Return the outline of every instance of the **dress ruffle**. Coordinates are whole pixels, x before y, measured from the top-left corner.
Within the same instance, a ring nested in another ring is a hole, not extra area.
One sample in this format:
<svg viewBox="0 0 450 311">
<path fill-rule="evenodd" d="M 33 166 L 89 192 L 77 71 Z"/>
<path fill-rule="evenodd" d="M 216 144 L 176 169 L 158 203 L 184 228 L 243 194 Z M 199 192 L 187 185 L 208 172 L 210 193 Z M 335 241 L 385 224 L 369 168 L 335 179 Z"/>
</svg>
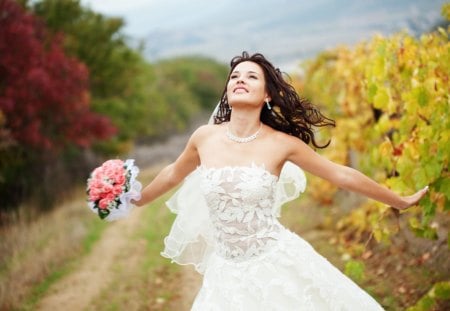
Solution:
<svg viewBox="0 0 450 311">
<path fill-rule="evenodd" d="M 164 240 L 165 248 L 161 255 L 181 265 L 192 264 L 198 272 L 203 273 L 205 269 L 205 263 L 213 249 L 213 243 L 212 239 L 213 231 L 209 219 L 209 214 L 207 205 L 204 198 L 199 191 L 200 175 L 199 169 L 197 169 L 186 178 L 183 185 L 177 191 L 166 203 L 170 210 L 177 215 L 169 234 Z"/>
</svg>

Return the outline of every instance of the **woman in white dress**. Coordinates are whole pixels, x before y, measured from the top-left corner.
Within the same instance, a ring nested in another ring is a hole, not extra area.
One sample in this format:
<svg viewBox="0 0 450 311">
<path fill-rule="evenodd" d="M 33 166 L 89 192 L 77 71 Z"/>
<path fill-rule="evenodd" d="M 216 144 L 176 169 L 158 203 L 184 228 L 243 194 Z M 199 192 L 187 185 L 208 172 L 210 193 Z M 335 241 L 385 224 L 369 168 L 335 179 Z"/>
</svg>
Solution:
<svg viewBox="0 0 450 311">
<path fill-rule="evenodd" d="M 178 215 L 165 242 L 165 251 L 161 254 L 180 264 L 193 264 L 203 276 L 203 283 L 191 310 L 259 310 L 383 310 L 375 300 L 321 256 L 305 241 L 282 226 L 278 221 L 281 205 L 303 191 L 306 183 L 302 169 L 347 190 L 354 191 L 398 209 L 403 209 L 416 204 L 427 193 L 427 187 L 410 196 L 402 197 L 375 182 L 354 169 L 333 163 L 315 152 L 308 144 L 321 148 L 314 136 L 314 127 L 334 125 L 333 121 L 325 117 L 307 101 L 301 100 L 279 71 L 260 54 L 249 55 L 245 52 L 240 56 L 233 58 L 226 87 L 211 124 L 202 126 L 193 133 L 184 150 L 175 162 L 165 167 L 143 191 L 137 205 L 147 204 L 183 181 L 183 185 L 168 202 L 168 206 Z"/>
</svg>

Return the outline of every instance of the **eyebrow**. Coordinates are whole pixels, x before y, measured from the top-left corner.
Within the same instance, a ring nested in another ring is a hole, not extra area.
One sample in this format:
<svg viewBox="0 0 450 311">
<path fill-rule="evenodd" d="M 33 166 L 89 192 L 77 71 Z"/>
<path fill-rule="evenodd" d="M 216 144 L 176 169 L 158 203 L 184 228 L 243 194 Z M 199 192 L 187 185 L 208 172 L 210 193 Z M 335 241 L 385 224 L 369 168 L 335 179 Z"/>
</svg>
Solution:
<svg viewBox="0 0 450 311">
<path fill-rule="evenodd" d="M 251 73 L 255 74 L 260 75 L 258 72 L 252 71 L 251 70 L 246 73 Z M 240 71 L 238 70 L 236 70 L 231 73 L 240 73 Z"/>
</svg>

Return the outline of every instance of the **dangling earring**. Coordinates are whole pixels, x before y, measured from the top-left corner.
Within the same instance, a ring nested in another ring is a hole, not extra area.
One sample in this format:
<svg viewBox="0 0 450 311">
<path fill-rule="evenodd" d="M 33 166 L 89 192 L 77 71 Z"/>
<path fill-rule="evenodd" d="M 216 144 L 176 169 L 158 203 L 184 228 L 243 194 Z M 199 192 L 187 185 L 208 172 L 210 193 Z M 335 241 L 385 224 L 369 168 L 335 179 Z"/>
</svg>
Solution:
<svg viewBox="0 0 450 311">
<path fill-rule="evenodd" d="M 269 103 L 269 100 L 267 99 L 265 100 L 268 111 L 269 110 L 273 109 L 272 108 Z"/>
</svg>

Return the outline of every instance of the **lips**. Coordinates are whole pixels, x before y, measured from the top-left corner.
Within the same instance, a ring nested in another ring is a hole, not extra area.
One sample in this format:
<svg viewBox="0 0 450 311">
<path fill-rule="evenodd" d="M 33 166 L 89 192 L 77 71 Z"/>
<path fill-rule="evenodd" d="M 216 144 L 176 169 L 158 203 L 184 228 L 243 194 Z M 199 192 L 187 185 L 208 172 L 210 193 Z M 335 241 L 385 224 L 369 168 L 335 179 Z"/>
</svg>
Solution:
<svg viewBox="0 0 450 311">
<path fill-rule="evenodd" d="M 244 87 L 240 86 L 238 87 L 237 87 L 233 89 L 233 93 L 242 92 L 242 91 L 248 93 L 248 90 Z"/>
</svg>

